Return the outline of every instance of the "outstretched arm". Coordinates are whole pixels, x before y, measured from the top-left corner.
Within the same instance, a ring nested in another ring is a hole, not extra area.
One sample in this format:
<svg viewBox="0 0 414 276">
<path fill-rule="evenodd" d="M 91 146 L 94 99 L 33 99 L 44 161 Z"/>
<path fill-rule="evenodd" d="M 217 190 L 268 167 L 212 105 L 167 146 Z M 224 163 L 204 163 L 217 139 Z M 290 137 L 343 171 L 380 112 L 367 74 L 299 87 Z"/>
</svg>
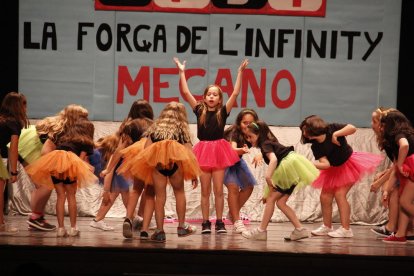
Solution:
<svg viewBox="0 0 414 276">
<path fill-rule="evenodd" d="M 234 89 L 226 104 L 226 110 L 229 114 L 240 92 L 242 77 L 244 69 L 246 68 L 248 64 L 248 60 L 246 59 L 244 59 L 241 63 L 238 69 L 238 73 Z"/>
<path fill-rule="evenodd" d="M 182 86 L 183 92 L 186 99 L 190 105 L 193 110 L 196 105 L 197 105 L 197 101 L 192 94 L 188 87 L 187 81 L 185 75 L 185 69 L 186 61 L 183 61 L 183 63 L 180 62 L 178 58 L 174 57 L 173 59 L 176 65 L 179 70 L 180 81 Z"/>
</svg>

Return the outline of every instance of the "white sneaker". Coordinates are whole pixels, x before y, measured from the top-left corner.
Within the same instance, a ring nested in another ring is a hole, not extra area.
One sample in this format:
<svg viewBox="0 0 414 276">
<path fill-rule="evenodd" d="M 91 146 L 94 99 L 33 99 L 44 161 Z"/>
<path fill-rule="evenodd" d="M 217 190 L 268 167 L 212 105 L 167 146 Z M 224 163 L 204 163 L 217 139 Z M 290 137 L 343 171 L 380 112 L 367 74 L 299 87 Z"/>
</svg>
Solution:
<svg viewBox="0 0 414 276">
<path fill-rule="evenodd" d="M 328 235 L 329 236 L 335 238 L 349 238 L 353 237 L 353 233 L 351 229 L 346 229 L 341 226 L 342 227 L 340 227 L 334 231 L 329 232 Z"/>
<path fill-rule="evenodd" d="M 0 236 L 9 236 L 17 234 L 19 230 L 18 229 L 18 228 L 12 226 L 12 225 L 5 223 L 4 224 L 0 224 Z"/>
<path fill-rule="evenodd" d="M 150 222 L 149 226 L 149 230 L 153 230 L 157 229 L 157 228 L 156 224 L 155 219 L 152 219 Z"/>
<path fill-rule="evenodd" d="M 324 236 L 328 235 L 329 232 L 333 231 L 333 227 L 328 227 L 323 224 L 320 227 L 312 231 L 311 232 L 312 235 L 319 236 Z"/>
<path fill-rule="evenodd" d="M 79 230 L 76 228 L 71 227 L 71 229 L 69 231 L 68 235 L 72 237 L 79 236 L 80 234 L 80 230 Z"/>
<path fill-rule="evenodd" d="M 57 231 L 57 237 L 65 237 L 67 236 L 67 232 L 65 228 L 63 227 L 59 227 Z"/>
<path fill-rule="evenodd" d="M 248 239 L 257 240 L 267 240 L 267 231 L 259 231 L 259 229 L 257 228 L 255 228 L 249 231 L 242 232 L 242 236 Z"/>
<path fill-rule="evenodd" d="M 106 224 L 104 220 L 97 221 L 93 220 L 92 220 L 90 224 L 90 227 L 96 228 L 104 231 L 113 231 L 114 229 L 114 228 Z"/>
<path fill-rule="evenodd" d="M 234 222 L 233 229 L 235 233 L 242 233 L 247 231 L 247 229 L 244 224 L 242 220 L 238 220 Z"/>
<path fill-rule="evenodd" d="M 293 241 L 299 240 L 302 239 L 309 238 L 310 234 L 308 230 L 305 228 L 301 228 L 300 230 L 296 228 L 295 228 L 291 234 L 290 236 L 290 240 Z"/>
</svg>

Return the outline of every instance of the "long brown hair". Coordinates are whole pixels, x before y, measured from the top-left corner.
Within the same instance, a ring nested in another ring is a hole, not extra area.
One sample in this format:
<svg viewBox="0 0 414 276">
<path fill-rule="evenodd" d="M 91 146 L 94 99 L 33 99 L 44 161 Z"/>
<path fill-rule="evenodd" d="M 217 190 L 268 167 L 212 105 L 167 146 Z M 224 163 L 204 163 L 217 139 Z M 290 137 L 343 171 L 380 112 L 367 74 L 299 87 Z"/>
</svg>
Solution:
<svg viewBox="0 0 414 276">
<path fill-rule="evenodd" d="M 206 116 L 208 109 L 208 107 L 204 100 L 210 88 L 215 87 L 218 89 L 220 101 L 216 107 L 215 106 L 216 117 L 219 126 L 222 127 L 221 125 L 222 119 L 221 109 L 223 105 L 223 94 L 222 90 L 218 85 L 212 84 L 206 87 L 203 94 L 203 99 L 200 103 L 202 107 L 201 108 L 200 123 L 205 126 L 206 120 Z"/>
<path fill-rule="evenodd" d="M 0 110 L 0 121 L 4 121 L 7 119 L 13 118 L 19 123 L 21 128 L 26 128 L 29 124 L 26 112 L 25 113 L 27 102 L 26 98 L 23 94 L 16 92 L 9 92 L 4 98 L 1 105 Z"/>
</svg>

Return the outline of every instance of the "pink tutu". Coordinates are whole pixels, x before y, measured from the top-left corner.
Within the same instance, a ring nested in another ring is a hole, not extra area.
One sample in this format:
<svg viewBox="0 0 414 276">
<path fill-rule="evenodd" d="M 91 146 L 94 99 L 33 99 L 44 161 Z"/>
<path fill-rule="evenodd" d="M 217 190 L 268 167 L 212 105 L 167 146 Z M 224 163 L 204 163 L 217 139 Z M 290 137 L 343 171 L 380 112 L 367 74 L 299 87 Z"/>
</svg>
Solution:
<svg viewBox="0 0 414 276">
<path fill-rule="evenodd" d="M 408 177 L 404 177 L 399 171 L 400 170 L 396 169 L 397 172 L 396 173 L 398 178 L 400 182 L 399 193 L 401 195 L 408 180 L 414 182 L 414 154 L 409 155 L 411 156 L 406 157 L 403 164 L 403 169 L 404 171 L 409 173 Z"/>
<path fill-rule="evenodd" d="M 324 190 L 328 190 L 332 191 L 345 186 L 352 186 L 357 182 L 366 174 L 373 173 L 376 169 L 383 159 L 383 156 L 375 154 L 364 152 L 353 152 L 347 161 L 343 164 L 339 166 L 332 166 L 325 170 L 320 170 L 320 176 L 311 184 L 315 188 L 321 188 Z"/>
<path fill-rule="evenodd" d="M 201 169 L 206 171 L 210 170 L 219 169 L 223 169 L 233 165 L 240 160 L 240 159 L 236 151 L 234 150 L 229 142 L 223 139 L 208 141 L 200 141 L 194 146 L 193 151 L 197 159 Z"/>
</svg>

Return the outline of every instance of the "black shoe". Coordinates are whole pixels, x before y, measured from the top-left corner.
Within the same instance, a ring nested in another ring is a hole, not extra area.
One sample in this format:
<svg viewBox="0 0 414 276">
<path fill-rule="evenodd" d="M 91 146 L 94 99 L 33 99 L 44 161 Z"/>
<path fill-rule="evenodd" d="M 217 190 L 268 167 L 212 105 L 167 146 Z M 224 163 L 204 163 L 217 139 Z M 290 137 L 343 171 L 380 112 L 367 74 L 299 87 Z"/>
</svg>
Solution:
<svg viewBox="0 0 414 276">
<path fill-rule="evenodd" d="M 124 237 L 129 239 L 132 238 L 133 231 L 132 230 L 132 223 L 130 219 L 128 218 L 126 218 L 123 223 L 123 235 Z"/>
<path fill-rule="evenodd" d="M 371 231 L 377 235 L 381 236 L 382 237 L 387 237 L 391 235 L 392 233 L 392 232 L 387 230 L 385 226 L 379 226 L 381 227 L 372 228 Z"/>
<path fill-rule="evenodd" d="M 202 224 L 202 229 L 201 233 L 204 234 L 210 234 L 211 232 L 211 222 L 207 220 L 208 221 L 204 221 Z"/>
<path fill-rule="evenodd" d="M 33 219 L 29 217 L 29 220 L 27 220 L 27 223 L 32 227 L 42 231 L 53 231 L 57 228 L 55 227 L 57 226 L 49 224 L 44 218 L 43 216 L 40 217 L 36 219 Z"/>
<path fill-rule="evenodd" d="M 147 240 L 149 239 L 149 235 L 148 232 L 144 231 L 141 231 L 140 234 L 140 240 Z"/>
<path fill-rule="evenodd" d="M 219 233 L 227 233 L 227 230 L 226 230 L 224 222 L 221 220 L 217 220 L 215 226 L 216 232 Z"/>
</svg>

